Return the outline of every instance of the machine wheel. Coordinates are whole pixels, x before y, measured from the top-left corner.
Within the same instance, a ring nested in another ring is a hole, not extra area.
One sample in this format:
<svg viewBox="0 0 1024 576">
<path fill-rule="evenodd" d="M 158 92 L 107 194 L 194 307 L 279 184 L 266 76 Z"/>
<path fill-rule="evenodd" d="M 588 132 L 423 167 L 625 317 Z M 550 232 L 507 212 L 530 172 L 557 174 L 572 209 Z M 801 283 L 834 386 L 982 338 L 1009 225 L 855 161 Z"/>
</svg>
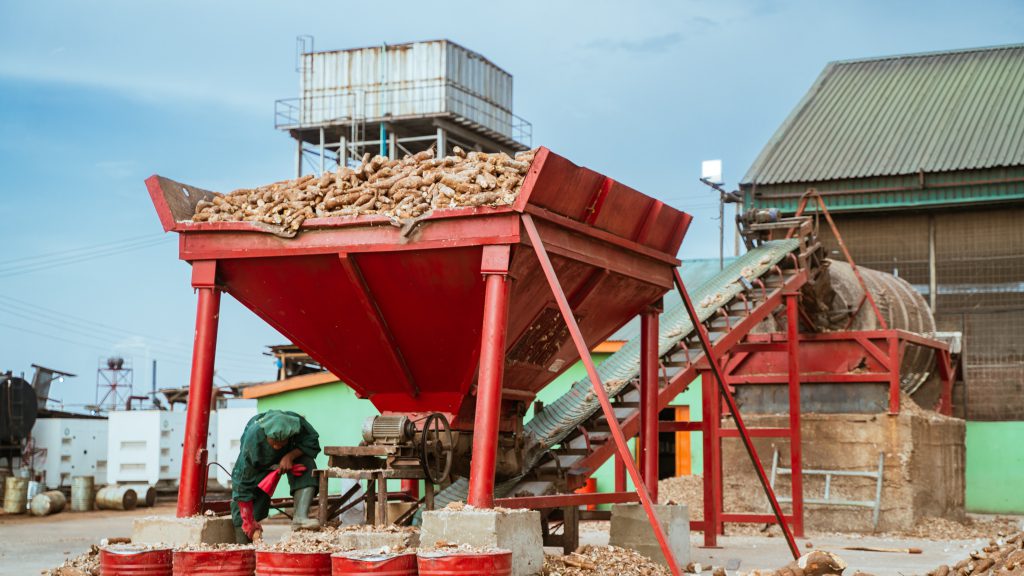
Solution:
<svg viewBox="0 0 1024 576">
<path fill-rule="evenodd" d="M 444 415 L 439 413 L 433 413 L 426 418 L 422 429 L 420 450 L 422 467 L 427 479 L 436 484 L 441 484 L 447 480 L 450 473 L 453 461 L 452 447 L 453 443 L 450 426 Z"/>
</svg>

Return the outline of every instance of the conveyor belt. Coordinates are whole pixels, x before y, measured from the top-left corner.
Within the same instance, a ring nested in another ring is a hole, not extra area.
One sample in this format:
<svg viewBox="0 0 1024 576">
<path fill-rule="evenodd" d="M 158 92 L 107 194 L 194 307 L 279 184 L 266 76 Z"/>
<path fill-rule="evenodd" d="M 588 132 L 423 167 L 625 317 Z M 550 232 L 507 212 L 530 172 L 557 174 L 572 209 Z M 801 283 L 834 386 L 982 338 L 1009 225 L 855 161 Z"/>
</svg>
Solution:
<svg viewBox="0 0 1024 576">
<path fill-rule="evenodd" d="M 495 486 L 495 497 L 508 497 L 528 472 L 538 465 L 546 454 L 602 408 L 588 376 L 575 383 L 568 392 L 550 404 L 524 426 L 527 444 L 525 473 L 509 479 Z M 710 279 L 689 292 L 701 321 L 705 321 L 750 287 L 750 283 L 764 275 L 800 246 L 796 239 L 768 241 L 739 257 Z M 638 334 L 596 368 L 610 398 L 619 394 L 629 382 L 639 376 L 640 358 L 640 338 Z M 694 329 L 682 303 L 660 315 L 659 355 L 664 356 L 672 352 Z M 435 504 L 439 509 L 454 501 L 465 501 L 468 494 L 468 479 L 460 478 L 435 496 Z"/>
</svg>

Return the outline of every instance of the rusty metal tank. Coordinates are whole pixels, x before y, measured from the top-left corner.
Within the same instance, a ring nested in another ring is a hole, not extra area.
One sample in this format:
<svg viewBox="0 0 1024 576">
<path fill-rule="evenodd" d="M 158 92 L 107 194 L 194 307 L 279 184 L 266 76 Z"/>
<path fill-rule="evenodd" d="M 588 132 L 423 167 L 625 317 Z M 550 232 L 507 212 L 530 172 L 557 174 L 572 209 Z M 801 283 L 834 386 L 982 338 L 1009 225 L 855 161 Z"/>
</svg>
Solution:
<svg viewBox="0 0 1024 576">
<path fill-rule="evenodd" d="M 934 337 L 936 329 L 935 321 L 927 302 L 908 282 L 894 275 L 862 267 L 857 268 L 889 328 L 904 330 L 928 337 Z M 868 331 L 882 328 L 874 311 L 865 298 L 865 293 L 851 266 L 844 261 L 828 260 L 827 274 L 831 295 L 827 300 L 828 308 L 815 316 L 817 326 L 830 330 Z M 904 351 L 901 367 L 901 388 L 920 402 L 919 396 L 931 397 L 937 393 L 937 380 L 934 376 L 935 357 L 932 350 L 918 346 L 908 346 Z M 923 405 L 932 405 L 933 400 Z"/>
<path fill-rule="evenodd" d="M 389 576 L 417 576 L 417 556 L 413 551 L 399 554 L 383 552 L 354 551 L 332 554 L 332 576 L 384 575 Z"/>
<path fill-rule="evenodd" d="M 424 551 L 418 553 L 418 570 L 420 576 L 464 576 L 477 575 L 500 576 L 512 576 L 512 552 L 507 550 L 501 550 L 474 552 L 448 552 L 440 551 Z"/>
<path fill-rule="evenodd" d="M 255 576 L 331 576 L 332 566 L 330 553 L 306 552 L 288 552 L 256 551 Z"/>
<path fill-rule="evenodd" d="M 102 547 L 99 554 L 100 564 L 100 571 L 103 576 L 172 576 L 172 564 L 173 552 L 171 548 L 153 548 L 142 545 L 125 544 Z"/>
<path fill-rule="evenodd" d="M 243 549 L 209 550 L 176 550 L 173 555 L 173 576 L 253 576 L 255 569 L 255 551 L 249 548 Z"/>
</svg>

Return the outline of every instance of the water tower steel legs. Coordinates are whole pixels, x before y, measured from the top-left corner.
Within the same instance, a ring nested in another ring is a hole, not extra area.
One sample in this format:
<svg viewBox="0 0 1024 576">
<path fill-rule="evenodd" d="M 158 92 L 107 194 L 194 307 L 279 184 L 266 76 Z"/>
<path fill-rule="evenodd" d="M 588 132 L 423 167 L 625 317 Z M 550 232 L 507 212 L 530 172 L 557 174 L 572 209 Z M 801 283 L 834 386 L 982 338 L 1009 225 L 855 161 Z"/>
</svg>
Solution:
<svg viewBox="0 0 1024 576">
<path fill-rule="evenodd" d="M 192 367 L 191 371 L 185 434 L 179 492 L 176 515 L 181 518 L 197 515 L 201 512 L 201 503 L 206 484 L 207 439 L 209 428 L 215 354 L 219 315 L 220 291 L 216 285 L 216 260 L 193 262 L 192 284 L 198 293 L 198 302 Z"/>
<path fill-rule="evenodd" d="M 659 362 L 658 345 L 660 302 L 657 306 L 653 305 L 641 313 L 641 335 L 640 412 L 641 420 L 640 455 L 641 471 L 652 501 L 656 503 L 658 499 L 659 457 L 659 444 L 658 374 Z"/>
<path fill-rule="evenodd" d="M 509 283 L 507 277 L 510 249 L 507 245 L 484 246 L 481 271 L 485 280 L 485 295 L 473 438 L 468 498 L 468 504 L 478 508 L 492 508 L 494 504 L 494 483 L 502 388 L 508 308 Z"/>
</svg>

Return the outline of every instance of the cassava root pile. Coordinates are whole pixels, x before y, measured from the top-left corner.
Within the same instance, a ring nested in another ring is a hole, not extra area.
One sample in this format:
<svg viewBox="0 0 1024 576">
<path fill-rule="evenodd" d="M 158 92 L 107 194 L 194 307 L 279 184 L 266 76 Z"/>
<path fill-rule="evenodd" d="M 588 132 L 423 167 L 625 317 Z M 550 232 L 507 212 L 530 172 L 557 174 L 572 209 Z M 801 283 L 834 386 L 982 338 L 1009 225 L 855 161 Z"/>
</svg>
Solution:
<svg viewBox="0 0 1024 576">
<path fill-rule="evenodd" d="M 1004 541 L 991 540 L 989 545 L 978 551 L 972 552 L 969 557 L 952 566 L 944 565 L 928 573 L 929 576 L 1024 576 L 1024 531 L 1008 538 Z"/>
<path fill-rule="evenodd" d="M 359 168 L 341 167 L 335 173 L 327 172 L 320 176 L 308 175 L 292 180 L 278 182 L 253 189 L 240 189 L 199 202 L 192 218 L 194 222 L 242 221 L 257 222 L 279 236 L 292 237 L 307 218 L 375 214 L 384 215 L 397 222 L 418 218 L 432 210 L 461 207 L 510 205 L 514 201 L 535 154 L 535 150 L 517 153 L 514 158 L 504 153 L 466 152 L 456 146 L 453 156 L 436 159 L 431 149 L 397 160 L 365 154 Z"/>
</svg>

